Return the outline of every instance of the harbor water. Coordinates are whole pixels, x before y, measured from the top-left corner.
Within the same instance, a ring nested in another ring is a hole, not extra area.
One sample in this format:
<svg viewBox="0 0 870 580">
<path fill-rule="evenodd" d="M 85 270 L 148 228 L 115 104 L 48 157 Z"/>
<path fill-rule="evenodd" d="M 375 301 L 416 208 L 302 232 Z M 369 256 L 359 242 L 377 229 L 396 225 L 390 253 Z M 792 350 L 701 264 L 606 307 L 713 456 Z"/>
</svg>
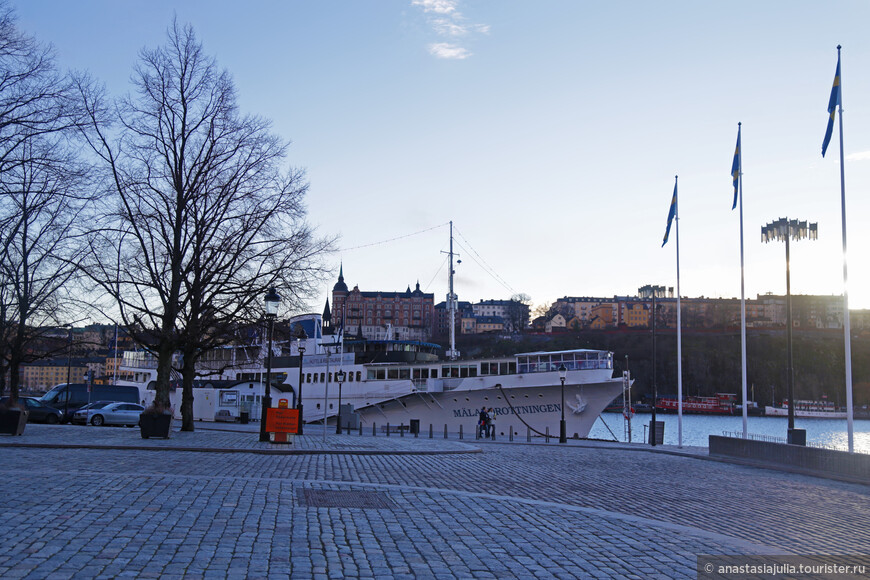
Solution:
<svg viewBox="0 0 870 580">
<path fill-rule="evenodd" d="M 742 416 L 690 415 L 682 416 L 682 446 L 709 447 L 708 435 L 722 435 L 728 432 L 742 434 L 743 429 Z M 807 419 L 795 418 L 795 428 L 806 430 L 808 444 L 848 451 L 847 421 L 843 419 Z M 624 417 L 618 413 L 602 413 L 590 432 L 589 437 L 598 439 L 627 441 Z M 787 417 L 749 416 L 746 431 L 751 435 L 778 438 L 784 441 L 787 435 Z M 854 447 L 855 452 L 870 454 L 870 420 L 857 420 L 853 421 Z M 648 427 L 652 417 L 650 413 L 638 413 L 631 420 L 631 442 L 643 443 L 648 440 Z M 656 420 L 665 422 L 664 445 L 678 445 L 679 430 L 678 415 L 657 413 Z"/>
</svg>

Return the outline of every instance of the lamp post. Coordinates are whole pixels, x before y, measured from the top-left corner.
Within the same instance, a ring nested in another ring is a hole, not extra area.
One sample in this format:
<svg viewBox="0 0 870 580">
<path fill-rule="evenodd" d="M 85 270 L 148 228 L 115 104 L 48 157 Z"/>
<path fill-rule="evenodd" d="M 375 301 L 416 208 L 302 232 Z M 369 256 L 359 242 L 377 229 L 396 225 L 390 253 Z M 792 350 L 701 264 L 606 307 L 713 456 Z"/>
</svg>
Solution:
<svg viewBox="0 0 870 580">
<path fill-rule="evenodd" d="M 336 434 L 342 434 L 342 426 L 341 421 L 342 417 L 341 412 L 342 388 L 342 384 L 346 378 L 346 374 L 343 370 L 339 370 L 339 372 L 335 374 L 335 378 L 339 385 L 338 407 L 337 422 Z"/>
<path fill-rule="evenodd" d="M 298 435 L 302 435 L 304 422 L 303 419 L 303 405 L 302 401 L 303 383 L 303 357 L 306 349 L 302 340 L 307 340 L 307 335 L 302 329 L 297 337 L 297 348 L 299 355 L 299 371 L 298 392 L 298 396 L 296 404 L 296 408 L 298 412 Z"/>
<path fill-rule="evenodd" d="M 795 429 L 794 424 L 795 415 L 792 340 L 792 314 L 790 284 L 790 240 L 798 241 L 804 239 L 816 240 L 818 236 L 817 223 L 808 223 L 807 221 L 791 220 L 787 218 L 781 218 L 762 227 L 762 242 L 779 241 L 785 241 L 786 261 L 786 278 L 787 302 L 786 306 L 787 344 L 787 370 L 788 423 L 787 442 L 791 444 L 806 445 L 806 431 Z"/>
<path fill-rule="evenodd" d="M 560 433 L 559 443 L 567 443 L 567 433 L 565 415 L 565 382 L 567 375 L 567 369 L 564 364 L 561 364 L 558 370 L 561 383 L 561 410 Z"/>
<path fill-rule="evenodd" d="M 275 288 L 271 288 L 264 298 L 265 306 L 265 315 L 268 321 L 268 346 L 266 360 L 266 372 L 264 394 L 261 400 L 262 409 L 259 441 L 264 442 L 269 442 L 269 436 L 266 430 L 267 411 L 271 406 L 271 379 L 272 345 L 274 321 L 276 317 L 278 308 L 280 301 L 280 296 L 276 293 Z"/>
</svg>

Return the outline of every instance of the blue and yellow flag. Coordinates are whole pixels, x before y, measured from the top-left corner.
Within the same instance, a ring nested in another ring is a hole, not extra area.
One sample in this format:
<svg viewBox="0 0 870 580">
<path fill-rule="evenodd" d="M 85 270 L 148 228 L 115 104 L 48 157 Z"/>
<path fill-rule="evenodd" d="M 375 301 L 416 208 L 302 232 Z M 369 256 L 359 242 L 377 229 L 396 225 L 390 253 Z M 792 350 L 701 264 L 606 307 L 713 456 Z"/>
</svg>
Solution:
<svg viewBox="0 0 870 580">
<path fill-rule="evenodd" d="M 834 81 L 829 101 L 828 108 L 829 118 L 822 146 L 822 156 L 824 157 L 832 135 L 835 116 L 836 112 L 836 108 L 841 102 L 840 73 L 840 58 L 838 49 L 838 59 Z"/>
<path fill-rule="evenodd" d="M 738 197 L 739 174 L 740 170 L 740 142 L 741 138 L 740 133 L 740 124 L 738 124 L 738 131 L 737 142 L 732 164 L 731 172 L 733 180 L 734 196 L 733 201 L 732 210 L 736 208 Z"/>
<path fill-rule="evenodd" d="M 667 243 L 673 219 L 675 218 L 677 206 L 677 184 L 675 183 L 673 195 L 667 220 L 667 226 L 662 245 L 662 248 Z"/>
</svg>

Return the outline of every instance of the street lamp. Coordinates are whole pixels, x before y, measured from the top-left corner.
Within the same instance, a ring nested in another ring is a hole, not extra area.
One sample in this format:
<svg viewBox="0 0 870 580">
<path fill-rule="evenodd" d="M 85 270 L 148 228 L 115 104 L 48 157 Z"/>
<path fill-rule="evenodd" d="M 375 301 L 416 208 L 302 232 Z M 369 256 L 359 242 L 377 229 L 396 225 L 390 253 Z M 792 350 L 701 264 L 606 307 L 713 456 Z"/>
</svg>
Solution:
<svg viewBox="0 0 870 580">
<path fill-rule="evenodd" d="M 297 348 L 299 355 L 299 371 L 298 394 L 296 407 L 298 412 L 298 435 L 302 435 L 304 422 L 303 419 L 303 405 L 302 401 L 303 379 L 303 356 L 306 349 L 305 348 L 303 341 L 307 339 L 307 336 L 304 329 L 300 329 L 300 332 L 297 336 Z"/>
<path fill-rule="evenodd" d="M 764 226 L 761 231 L 762 242 L 766 243 L 772 241 L 784 241 L 786 254 L 787 326 L 787 383 L 788 411 L 788 425 L 787 440 L 788 444 L 806 445 L 806 430 L 799 430 L 794 427 L 795 412 L 792 343 L 792 314 L 790 284 L 790 240 L 798 241 L 804 239 L 816 240 L 818 236 L 817 223 L 808 223 L 807 221 L 791 220 L 787 218 L 781 218 Z"/>
<path fill-rule="evenodd" d="M 262 398 L 262 405 L 260 432 L 259 440 L 262 442 L 269 442 L 269 436 L 266 430 L 267 411 L 271 406 L 271 373 L 273 333 L 274 321 L 276 317 L 280 301 L 280 297 L 276 292 L 275 288 L 271 288 L 264 298 L 265 306 L 265 315 L 268 321 L 268 345 L 266 361 L 266 373 L 264 394 Z"/>
<path fill-rule="evenodd" d="M 342 434 L 341 413 L 342 385 L 342 384 L 346 379 L 346 374 L 343 370 L 339 370 L 339 372 L 335 374 L 335 378 L 339 385 L 338 409 L 336 434 Z"/>
<path fill-rule="evenodd" d="M 561 364 L 558 370 L 561 383 L 561 410 L 560 433 L 559 443 L 567 443 L 567 435 L 565 415 L 565 382 L 567 375 L 567 369 L 564 364 Z"/>
</svg>

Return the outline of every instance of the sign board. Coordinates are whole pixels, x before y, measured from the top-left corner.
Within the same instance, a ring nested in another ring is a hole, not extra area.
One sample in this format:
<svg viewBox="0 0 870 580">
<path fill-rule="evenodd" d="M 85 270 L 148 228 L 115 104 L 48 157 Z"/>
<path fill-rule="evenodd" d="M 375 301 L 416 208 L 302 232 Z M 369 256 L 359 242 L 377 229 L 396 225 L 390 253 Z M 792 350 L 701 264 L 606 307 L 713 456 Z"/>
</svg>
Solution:
<svg viewBox="0 0 870 580">
<path fill-rule="evenodd" d="M 275 433 L 298 433 L 299 419 L 299 413 L 297 409 L 268 408 L 265 428 L 266 432 Z"/>
<path fill-rule="evenodd" d="M 652 445 L 654 440 L 656 445 L 662 445 L 664 438 L 664 432 L 665 422 L 661 421 L 650 421 L 649 426 L 649 439 L 648 443 Z M 653 434 L 655 434 L 655 438 L 653 440 Z"/>
</svg>

